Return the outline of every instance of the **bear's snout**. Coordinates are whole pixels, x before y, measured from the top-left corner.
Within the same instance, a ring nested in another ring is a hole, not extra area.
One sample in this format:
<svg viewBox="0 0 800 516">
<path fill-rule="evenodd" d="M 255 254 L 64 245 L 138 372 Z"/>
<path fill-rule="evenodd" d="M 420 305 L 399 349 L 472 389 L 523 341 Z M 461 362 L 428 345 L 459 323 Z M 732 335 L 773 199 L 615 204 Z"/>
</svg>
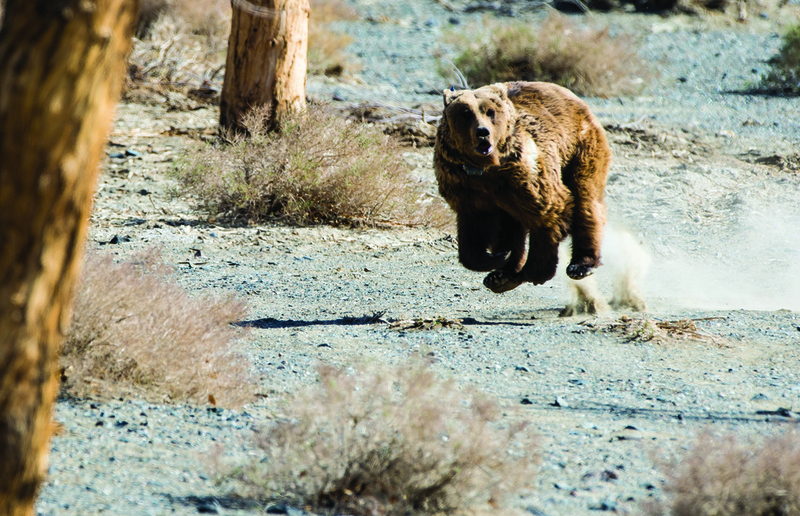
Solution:
<svg viewBox="0 0 800 516">
<path fill-rule="evenodd" d="M 476 130 L 475 134 L 477 139 L 477 144 L 475 150 L 479 153 L 483 155 L 487 155 L 492 152 L 493 148 L 490 138 L 491 132 L 487 127 L 483 126 L 479 126 Z"/>
</svg>

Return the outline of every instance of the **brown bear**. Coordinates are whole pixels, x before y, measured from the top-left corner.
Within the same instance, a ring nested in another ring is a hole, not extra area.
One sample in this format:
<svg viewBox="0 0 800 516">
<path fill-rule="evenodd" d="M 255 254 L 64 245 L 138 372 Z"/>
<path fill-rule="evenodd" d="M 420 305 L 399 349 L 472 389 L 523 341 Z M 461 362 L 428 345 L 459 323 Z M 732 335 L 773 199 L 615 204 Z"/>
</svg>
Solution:
<svg viewBox="0 0 800 516">
<path fill-rule="evenodd" d="M 611 158 L 611 151 L 601 125 L 584 102 L 567 89 L 554 84 L 538 82 L 512 82 L 489 85 L 473 90 L 445 91 L 443 116 L 439 123 L 435 142 L 434 165 L 440 193 L 456 214 L 460 262 L 469 270 L 489 272 L 483 284 L 495 293 L 507 292 L 525 282 L 542 284 L 554 277 L 557 268 L 559 244 L 570 234 L 572 238 L 571 260 L 566 275 L 575 280 L 590 276 L 600 264 L 600 248 L 605 221 L 604 189 Z"/>
</svg>

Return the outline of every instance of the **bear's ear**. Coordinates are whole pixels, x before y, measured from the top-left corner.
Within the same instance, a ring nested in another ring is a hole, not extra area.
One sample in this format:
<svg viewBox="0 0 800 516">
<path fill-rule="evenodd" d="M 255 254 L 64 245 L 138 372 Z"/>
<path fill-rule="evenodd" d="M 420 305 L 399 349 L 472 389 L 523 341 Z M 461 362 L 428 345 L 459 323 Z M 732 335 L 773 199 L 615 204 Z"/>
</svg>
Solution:
<svg viewBox="0 0 800 516">
<path fill-rule="evenodd" d="M 502 99 L 504 100 L 508 99 L 508 86 L 504 83 L 496 83 L 486 87 L 496 94 Z"/>
<path fill-rule="evenodd" d="M 458 91 L 457 93 L 455 89 L 452 85 L 449 89 L 443 91 L 443 95 L 444 107 L 446 108 L 452 101 L 457 95 Z"/>
</svg>

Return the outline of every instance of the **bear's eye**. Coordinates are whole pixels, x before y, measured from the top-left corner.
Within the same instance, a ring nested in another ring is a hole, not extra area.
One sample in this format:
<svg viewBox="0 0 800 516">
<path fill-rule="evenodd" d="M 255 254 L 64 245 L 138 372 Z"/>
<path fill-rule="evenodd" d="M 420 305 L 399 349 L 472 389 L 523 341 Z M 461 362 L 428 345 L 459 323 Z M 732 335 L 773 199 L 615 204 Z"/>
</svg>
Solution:
<svg viewBox="0 0 800 516">
<path fill-rule="evenodd" d="M 486 113 L 489 118 L 493 120 L 495 116 L 495 110 L 493 109 L 489 109 Z"/>
<path fill-rule="evenodd" d="M 471 115 L 471 110 L 468 108 L 464 108 L 466 109 L 463 109 L 461 114 L 466 117 Z"/>
</svg>

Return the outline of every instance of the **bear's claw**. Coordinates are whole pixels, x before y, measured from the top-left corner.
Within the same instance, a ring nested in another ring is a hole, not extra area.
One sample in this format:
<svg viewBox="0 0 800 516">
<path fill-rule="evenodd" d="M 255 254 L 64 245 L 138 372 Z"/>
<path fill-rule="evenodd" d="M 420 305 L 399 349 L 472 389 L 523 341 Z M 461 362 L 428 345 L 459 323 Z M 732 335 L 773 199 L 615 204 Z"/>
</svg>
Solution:
<svg viewBox="0 0 800 516">
<path fill-rule="evenodd" d="M 574 280 L 579 280 L 585 278 L 594 274 L 596 268 L 595 267 L 583 264 L 570 264 L 567 268 L 566 272 L 569 277 Z"/>
<path fill-rule="evenodd" d="M 483 283 L 488 289 L 495 293 L 503 293 L 512 290 L 520 285 L 524 282 L 519 275 L 512 275 L 502 270 L 496 270 L 489 273 L 484 279 Z"/>
</svg>

